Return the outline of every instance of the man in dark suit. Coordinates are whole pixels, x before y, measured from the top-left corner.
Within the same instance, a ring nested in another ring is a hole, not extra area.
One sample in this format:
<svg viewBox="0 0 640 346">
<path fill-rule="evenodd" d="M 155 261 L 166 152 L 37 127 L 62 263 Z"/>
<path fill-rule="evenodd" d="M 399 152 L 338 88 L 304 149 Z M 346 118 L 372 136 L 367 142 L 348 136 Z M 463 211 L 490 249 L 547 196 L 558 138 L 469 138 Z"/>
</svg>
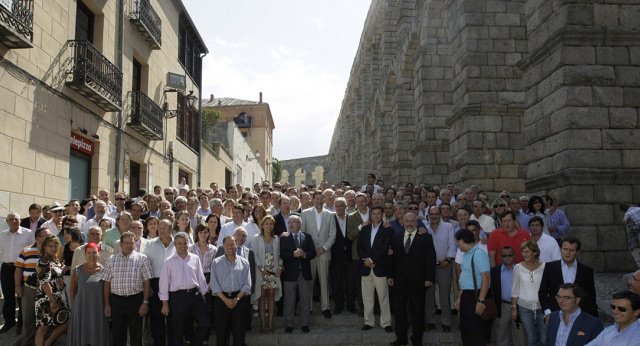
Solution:
<svg viewBox="0 0 640 346">
<path fill-rule="evenodd" d="M 511 295 L 513 272 L 515 255 L 515 251 L 511 246 L 506 246 L 501 249 L 500 255 L 503 263 L 490 269 L 491 286 L 496 304 L 498 315 L 495 321 L 496 346 L 507 346 L 511 345 L 518 346 L 523 346 L 525 342 L 523 328 L 518 326 L 519 323 L 511 318 Z M 479 226 L 467 224 L 468 228 Z M 472 222 L 479 224 L 475 219 Z"/>
<path fill-rule="evenodd" d="M 290 236 L 280 238 L 280 255 L 284 263 L 284 271 L 282 275 L 284 281 L 285 301 L 284 305 L 285 333 L 291 333 L 294 325 L 293 319 L 295 311 L 296 292 L 298 292 L 301 306 L 301 317 L 302 331 L 308 334 L 311 320 L 310 314 L 311 294 L 311 281 L 312 277 L 310 260 L 316 257 L 316 252 L 312 238 L 309 234 L 302 233 L 300 230 L 302 223 L 300 217 L 293 215 L 289 218 L 289 224 Z"/>
<path fill-rule="evenodd" d="M 572 283 L 578 285 L 586 292 L 586 296 L 581 299 L 580 307 L 584 312 L 596 317 L 598 317 L 598 308 L 596 302 L 596 294 L 594 280 L 594 272 L 592 268 L 575 260 L 581 248 L 581 242 L 577 237 L 571 236 L 564 236 L 561 241 L 561 248 L 562 260 L 546 263 L 543 273 L 538 295 L 540 303 L 545 315 L 545 321 L 548 322 L 551 312 L 561 310 L 554 296 L 557 292 L 560 285 L 567 283 Z"/>
<path fill-rule="evenodd" d="M 24 228 L 29 229 L 35 234 L 35 231 L 47 220 L 42 217 L 42 209 L 41 205 L 35 203 L 30 205 L 29 210 L 29 217 L 24 217 L 26 218 L 21 219 L 20 226 Z"/>
<path fill-rule="evenodd" d="M 352 243 L 347 237 L 347 218 L 346 211 L 347 203 L 345 197 L 337 197 L 334 203 L 335 209 L 334 221 L 331 223 L 332 233 L 335 229 L 336 239 L 331 249 L 331 254 L 332 258 L 330 266 L 330 273 L 332 286 L 333 296 L 335 303 L 335 307 L 334 314 L 340 314 L 345 308 L 345 301 L 347 312 L 356 313 L 355 304 L 355 289 L 351 258 L 352 248 Z"/>
<path fill-rule="evenodd" d="M 366 331 L 372 329 L 375 323 L 374 311 L 374 304 L 375 300 L 374 293 L 377 293 L 378 300 L 380 305 L 380 325 L 384 328 L 386 332 L 392 332 L 389 302 L 389 294 L 386 276 L 386 265 L 391 239 L 392 229 L 382 225 L 383 207 L 377 206 L 372 208 L 371 213 L 371 223 L 363 227 L 358 238 L 357 245 L 358 254 L 361 261 L 359 270 L 361 278 L 361 283 L 364 306 L 364 325 L 362 329 Z"/>
<path fill-rule="evenodd" d="M 422 337 L 424 332 L 425 300 L 426 288 L 432 286 L 435 280 L 436 266 L 436 256 L 432 237 L 429 233 L 418 234 L 417 229 L 417 216 L 412 213 L 408 213 L 403 216 L 404 232 L 393 236 L 391 244 L 392 253 L 387 262 L 387 271 L 388 283 L 393 289 L 393 298 L 392 307 L 396 321 L 396 333 L 397 339 L 390 345 L 395 346 L 408 344 L 407 331 L 407 302 L 409 302 L 413 332 L 411 339 L 413 345 L 422 345 Z"/>
<path fill-rule="evenodd" d="M 161 212 L 159 208 L 161 199 L 161 197 L 153 195 L 148 196 L 148 212 L 142 214 L 140 218 L 144 220 L 150 216 L 155 216 L 159 218 L 161 218 Z"/>
<path fill-rule="evenodd" d="M 560 307 L 560 311 L 554 311 L 550 316 L 549 322 L 547 326 L 547 345 L 564 345 L 581 346 L 586 344 L 598 336 L 603 329 L 602 323 L 598 318 L 586 313 L 582 312 L 579 306 L 585 294 L 586 294 L 582 288 L 574 284 L 564 284 L 559 286 L 556 297 L 555 297 Z"/>
<path fill-rule="evenodd" d="M 244 227 L 238 227 L 235 231 L 233 235 L 236 240 L 237 250 L 237 256 L 240 256 L 248 260 L 250 266 L 251 280 L 251 293 L 253 293 L 255 289 L 255 283 L 256 279 L 255 274 L 255 259 L 254 252 L 244 245 L 247 239 L 248 233 Z M 245 322 L 246 330 L 251 331 L 252 305 L 250 304 L 246 304 L 246 318 Z M 219 246 L 216 253 L 216 258 L 221 256 L 225 254 L 224 246 Z M 248 296 L 251 302 L 250 294 Z"/>
<path fill-rule="evenodd" d="M 275 221 L 274 234 L 279 237 L 283 233 L 288 232 L 288 220 L 291 215 L 295 215 L 299 216 L 301 214 L 291 211 L 291 205 L 290 198 L 285 195 L 281 195 L 278 202 L 278 207 L 280 211 L 275 217 Z"/>
</svg>

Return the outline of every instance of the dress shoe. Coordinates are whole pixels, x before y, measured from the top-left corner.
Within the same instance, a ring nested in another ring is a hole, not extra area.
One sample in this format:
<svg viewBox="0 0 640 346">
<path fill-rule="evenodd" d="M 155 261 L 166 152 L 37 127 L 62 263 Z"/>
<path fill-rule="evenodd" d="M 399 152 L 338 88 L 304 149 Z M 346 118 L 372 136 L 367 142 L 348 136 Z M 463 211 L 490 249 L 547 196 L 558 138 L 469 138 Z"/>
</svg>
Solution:
<svg viewBox="0 0 640 346">
<path fill-rule="evenodd" d="M 393 328 L 390 326 L 388 326 L 384 328 L 385 332 L 390 333 L 394 332 L 393 331 Z"/>
<path fill-rule="evenodd" d="M 362 328 L 363 331 L 367 331 L 372 329 L 375 327 L 368 325 L 365 324 Z"/>
<path fill-rule="evenodd" d="M 435 324 L 431 323 L 426 325 L 425 326 L 425 331 L 437 330 L 436 329 L 436 328 Z"/>
<path fill-rule="evenodd" d="M 458 310 L 454 309 L 451 310 L 452 315 L 458 315 Z"/>
<path fill-rule="evenodd" d="M 328 310 L 324 310 L 323 313 L 324 317 L 328 319 L 332 318 L 331 317 L 331 313 L 330 310 L 326 309 Z"/>
<path fill-rule="evenodd" d="M 285 333 L 292 333 L 293 329 L 292 327 L 286 327 L 285 329 Z"/>
<path fill-rule="evenodd" d="M 437 315 L 441 315 L 442 314 L 442 310 L 441 309 L 437 309 L 435 313 Z"/>
<path fill-rule="evenodd" d="M 1 329 L 0 327 L 0 334 L 6 333 L 8 331 L 16 325 L 15 321 L 14 323 L 5 323 Z"/>
<path fill-rule="evenodd" d="M 397 340 L 394 341 L 389 344 L 391 346 L 403 346 L 408 345 L 408 342 L 404 342 Z"/>
<path fill-rule="evenodd" d="M 308 326 L 303 326 L 302 328 L 302 332 L 305 333 L 309 333 L 310 331 L 310 330 Z"/>
<path fill-rule="evenodd" d="M 442 327 L 443 331 L 444 332 L 448 333 L 451 332 L 451 327 L 447 325 L 443 325 Z"/>
</svg>

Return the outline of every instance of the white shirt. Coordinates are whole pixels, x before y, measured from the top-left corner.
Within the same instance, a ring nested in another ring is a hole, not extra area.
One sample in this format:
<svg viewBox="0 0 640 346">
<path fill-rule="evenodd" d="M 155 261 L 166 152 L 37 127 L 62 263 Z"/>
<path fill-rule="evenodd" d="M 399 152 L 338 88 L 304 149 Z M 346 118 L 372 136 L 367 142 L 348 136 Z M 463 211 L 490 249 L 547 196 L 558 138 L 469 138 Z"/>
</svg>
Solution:
<svg viewBox="0 0 640 346">
<path fill-rule="evenodd" d="M 247 239 L 244 244 L 244 246 L 246 246 L 250 249 L 252 249 L 252 240 L 254 236 L 260 234 L 260 230 L 257 224 L 253 222 L 247 224 L 245 228 L 247 230 L 248 236 L 247 234 Z"/>
<path fill-rule="evenodd" d="M 369 219 L 369 209 L 367 206 L 367 212 L 366 210 L 365 214 L 360 213 L 358 209 L 358 214 L 361 216 L 362 222 L 363 223 L 367 222 Z M 362 225 L 361 223 L 358 227 L 359 231 L 360 229 L 361 231 Z"/>
<path fill-rule="evenodd" d="M 520 263 L 519 263 L 514 266 L 513 276 L 512 297 L 518 297 L 518 305 L 531 310 L 536 310 L 540 308 L 540 304 L 538 298 L 538 293 L 545 265 L 544 261 L 535 271 L 531 272 Z"/>
<path fill-rule="evenodd" d="M 154 279 L 160 277 L 164 261 L 168 258 L 175 254 L 175 249 L 173 239 L 170 243 L 166 248 L 158 236 L 157 237 L 149 241 L 147 245 L 143 251 L 143 254 L 147 256 L 151 264 Z"/>
<path fill-rule="evenodd" d="M 99 226 L 99 222 L 103 220 L 102 219 L 98 220 L 97 221 L 95 217 L 87 221 L 82 229 L 84 234 L 87 235 L 90 228 L 94 226 Z M 116 226 L 116 222 L 113 218 L 105 216 L 103 219 L 105 218 L 111 221 L 111 227 L 112 228 Z"/>
<path fill-rule="evenodd" d="M 379 226 L 374 226 L 372 225 L 371 237 L 370 238 L 371 247 L 373 247 L 373 242 L 374 244 L 375 237 L 378 231 L 380 224 L 377 225 Z"/>
<path fill-rule="evenodd" d="M 58 235 L 58 234 L 60 231 L 55 223 L 53 218 L 51 218 L 51 219 L 45 222 L 41 225 L 41 228 L 45 228 L 49 229 L 52 235 Z M 115 224 L 111 225 L 114 226 L 115 226 Z"/>
<path fill-rule="evenodd" d="M 375 184 L 373 185 L 374 187 L 374 193 L 377 193 L 381 187 L 379 185 Z M 361 188 L 360 192 L 365 192 L 366 190 L 366 188 L 368 184 L 364 184 Z"/>
<path fill-rule="evenodd" d="M 34 233 L 29 228 L 19 227 L 17 231 L 13 233 L 8 229 L 0 233 L 0 254 L 2 263 L 15 263 L 24 247 L 32 246 L 35 241 Z"/>
<path fill-rule="evenodd" d="M 543 233 L 540 238 L 537 242 L 537 244 L 540 250 L 540 255 L 539 260 L 546 263 L 549 262 L 559 260 L 562 258 L 559 246 L 556 240 L 552 237 L 548 235 Z"/>
<path fill-rule="evenodd" d="M 221 228 L 218 240 L 216 245 L 219 247 L 223 245 L 223 241 L 225 237 L 230 236 L 232 236 L 237 228 L 243 226 L 246 230 L 247 223 L 243 222 L 239 225 L 237 225 L 232 219 L 232 221 L 225 224 L 221 226 Z M 249 241 L 249 239 L 246 240 Z"/>
<path fill-rule="evenodd" d="M 80 214 L 76 214 L 78 215 L 75 215 L 76 219 L 78 220 L 80 229 L 83 229 L 86 223 L 86 216 Z"/>
<path fill-rule="evenodd" d="M 482 230 L 486 233 L 491 233 L 495 228 L 494 219 L 488 215 L 482 214 L 479 219 L 475 217 L 475 214 L 471 214 L 470 220 L 477 220 L 480 224 L 482 228 Z"/>
<path fill-rule="evenodd" d="M 318 232 L 319 230 L 320 232 L 322 220 L 322 209 L 319 213 L 315 207 L 313 208 L 316 222 Z"/>
<path fill-rule="evenodd" d="M 340 229 L 341 232 L 344 238 L 345 237 L 346 239 L 346 214 L 344 218 L 340 218 L 340 217 L 336 215 Z"/>
</svg>

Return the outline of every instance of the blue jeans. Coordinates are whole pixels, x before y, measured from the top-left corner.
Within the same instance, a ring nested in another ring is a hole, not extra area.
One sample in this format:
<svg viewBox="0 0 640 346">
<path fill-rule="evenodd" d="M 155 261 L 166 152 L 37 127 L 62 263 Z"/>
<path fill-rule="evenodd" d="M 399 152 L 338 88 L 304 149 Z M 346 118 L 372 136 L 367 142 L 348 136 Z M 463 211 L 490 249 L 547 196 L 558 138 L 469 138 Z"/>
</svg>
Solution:
<svg viewBox="0 0 640 346">
<path fill-rule="evenodd" d="M 542 310 L 543 309 L 531 310 L 518 305 L 518 313 L 523 325 L 526 338 L 526 342 L 527 346 L 537 346 L 537 337 L 540 341 L 540 346 L 546 346 L 546 326 L 544 322 L 544 314 Z"/>
</svg>

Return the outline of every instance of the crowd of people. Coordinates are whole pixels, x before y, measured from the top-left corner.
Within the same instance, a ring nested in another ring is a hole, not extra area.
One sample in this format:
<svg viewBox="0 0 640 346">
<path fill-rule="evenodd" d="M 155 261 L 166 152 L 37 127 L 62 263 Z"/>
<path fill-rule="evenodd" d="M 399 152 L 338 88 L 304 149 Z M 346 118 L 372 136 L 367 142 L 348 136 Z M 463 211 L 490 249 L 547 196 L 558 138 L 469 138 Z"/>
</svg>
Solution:
<svg viewBox="0 0 640 346">
<path fill-rule="evenodd" d="M 214 325 L 217 344 L 243 346 L 253 318 L 259 318 L 261 335 L 274 333 L 274 315 L 285 318 L 284 334 L 292 333 L 297 324 L 303 333 L 310 332 L 313 303 L 318 301 L 323 318 L 347 312 L 363 317 L 363 332 L 376 328 L 376 313 L 381 329 L 397 337 L 390 345 L 421 345 L 424 333 L 439 329 L 451 333 L 454 318 L 458 318 L 463 345 L 489 345 L 493 332 L 497 345 L 628 345 L 640 343 L 640 270 L 630 277 L 631 291 L 614 293 L 611 307 L 616 324 L 604 329 L 598 315 L 593 269 L 577 259 L 583 241 L 569 233 L 569 219 L 558 207 L 558 193 L 542 196 L 513 196 L 504 190 L 493 201 L 475 185 L 463 190 L 451 183 L 444 187 L 395 182 L 390 187 L 370 173 L 361 188 L 344 181 L 331 186 L 324 180 L 316 188 L 263 181 L 248 189 L 240 185 L 191 189 L 184 181 L 175 188 L 155 186 L 152 192 L 141 189 L 135 197 L 118 191 L 113 199 L 105 188 L 81 201 L 73 198 L 67 204 L 31 205 L 25 218 L 13 211 L 7 215 L 8 230 L 0 233 L 1 283 L 4 299 L 2 334 L 15 327 L 23 345 L 50 345 L 66 331 L 69 345 L 141 345 L 145 330 L 151 334 L 154 345 L 207 345 Z M 628 230 L 640 224 L 638 208 L 629 209 L 624 219 Z"/>
</svg>

